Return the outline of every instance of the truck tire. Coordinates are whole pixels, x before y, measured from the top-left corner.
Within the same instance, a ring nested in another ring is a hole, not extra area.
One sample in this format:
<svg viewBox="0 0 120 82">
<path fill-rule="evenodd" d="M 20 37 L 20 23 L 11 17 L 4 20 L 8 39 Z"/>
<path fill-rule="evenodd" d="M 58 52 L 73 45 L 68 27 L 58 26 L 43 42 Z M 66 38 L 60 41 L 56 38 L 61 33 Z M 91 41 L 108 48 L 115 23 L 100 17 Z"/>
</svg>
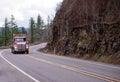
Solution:
<svg viewBox="0 0 120 82">
<path fill-rule="evenodd" d="M 16 54 L 16 51 L 13 51 L 13 54 Z"/>
<path fill-rule="evenodd" d="M 27 49 L 26 54 L 29 54 L 29 51 Z"/>
</svg>

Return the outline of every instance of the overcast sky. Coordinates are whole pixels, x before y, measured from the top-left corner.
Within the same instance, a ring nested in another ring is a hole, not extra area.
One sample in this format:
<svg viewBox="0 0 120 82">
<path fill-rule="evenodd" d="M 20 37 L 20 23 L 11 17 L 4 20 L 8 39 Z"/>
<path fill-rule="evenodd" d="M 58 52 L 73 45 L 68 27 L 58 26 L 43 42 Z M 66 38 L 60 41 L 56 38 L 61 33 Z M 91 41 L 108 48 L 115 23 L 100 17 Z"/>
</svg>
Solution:
<svg viewBox="0 0 120 82">
<path fill-rule="evenodd" d="M 30 17 L 33 17 L 36 21 L 36 19 L 39 13 L 41 15 L 42 19 L 44 19 L 45 22 L 47 20 L 45 19 L 49 16 L 48 15 L 54 16 L 56 7 L 57 5 L 58 4 L 64 0 L 1 0 L 0 3 L 0 26 L 3 26 L 5 19 L 6 16 L 9 20 L 10 19 L 11 15 L 14 15 L 16 22 L 18 25 L 19 26 L 23 26 L 28 27 L 29 25 L 29 21 Z"/>
</svg>

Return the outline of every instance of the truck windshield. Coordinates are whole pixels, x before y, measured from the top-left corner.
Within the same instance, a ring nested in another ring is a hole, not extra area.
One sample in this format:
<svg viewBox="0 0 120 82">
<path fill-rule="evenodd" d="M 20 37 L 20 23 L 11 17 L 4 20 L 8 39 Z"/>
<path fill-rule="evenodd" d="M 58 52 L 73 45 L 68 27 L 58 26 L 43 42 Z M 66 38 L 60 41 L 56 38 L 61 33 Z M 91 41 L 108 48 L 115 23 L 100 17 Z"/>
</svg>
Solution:
<svg viewBox="0 0 120 82">
<path fill-rule="evenodd" d="M 22 40 L 22 42 L 27 40 L 25 39 L 27 38 L 15 38 L 14 41 L 15 41 L 21 42 Z"/>
</svg>

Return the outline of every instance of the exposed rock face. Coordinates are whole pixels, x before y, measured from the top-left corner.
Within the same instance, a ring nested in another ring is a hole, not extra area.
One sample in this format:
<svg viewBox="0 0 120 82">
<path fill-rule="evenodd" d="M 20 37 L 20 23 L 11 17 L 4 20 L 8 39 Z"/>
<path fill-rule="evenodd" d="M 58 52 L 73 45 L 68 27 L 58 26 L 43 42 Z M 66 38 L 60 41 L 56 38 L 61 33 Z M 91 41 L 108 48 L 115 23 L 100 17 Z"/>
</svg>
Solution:
<svg viewBox="0 0 120 82">
<path fill-rule="evenodd" d="M 53 23 L 53 34 L 51 39 L 48 44 L 46 48 L 50 50 L 51 51 L 53 51 L 62 55 L 74 55 L 78 57 L 80 57 L 86 54 L 90 54 L 88 55 L 93 56 L 96 54 L 100 55 L 98 56 L 105 55 L 116 55 L 120 57 L 120 0 L 64 0 L 60 8 L 57 12 Z"/>
</svg>

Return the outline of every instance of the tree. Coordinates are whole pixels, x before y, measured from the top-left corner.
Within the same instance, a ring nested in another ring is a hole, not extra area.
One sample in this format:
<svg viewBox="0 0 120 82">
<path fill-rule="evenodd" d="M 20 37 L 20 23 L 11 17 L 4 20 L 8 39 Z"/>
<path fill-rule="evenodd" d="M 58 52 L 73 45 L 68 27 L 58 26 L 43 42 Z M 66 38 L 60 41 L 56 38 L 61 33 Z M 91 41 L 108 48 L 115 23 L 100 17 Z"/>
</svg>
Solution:
<svg viewBox="0 0 120 82">
<path fill-rule="evenodd" d="M 27 34 L 27 30 L 26 32 L 25 27 L 22 27 L 22 29 L 21 33 L 23 34 Z"/>
<path fill-rule="evenodd" d="M 11 34 L 12 37 L 15 32 L 15 34 L 19 33 L 17 24 L 16 23 L 15 19 L 13 15 L 11 15 L 11 19 L 9 23 L 9 27 L 11 28 L 11 32 L 12 36 Z"/>
<path fill-rule="evenodd" d="M 34 43 L 34 35 L 35 23 L 34 19 L 31 17 L 30 22 L 30 39 L 31 43 Z"/>
<path fill-rule="evenodd" d="M 5 47 L 7 42 L 7 40 L 6 42 L 7 38 L 7 18 L 5 18 L 5 33 L 4 37 Z"/>
<path fill-rule="evenodd" d="M 4 27 L 3 29 L 2 27 L 2 30 L 0 34 L 0 40 L 1 46 L 5 45 L 4 46 L 10 45 L 12 37 L 14 33 L 19 33 L 17 23 L 16 25 L 15 19 L 13 15 L 11 15 L 11 18 L 9 22 L 7 18 L 5 18 Z"/>
<path fill-rule="evenodd" d="M 1 46 L 5 45 L 5 36 L 4 38 L 5 32 L 5 28 L 2 28 L 1 37 Z"/>
<path fill-rule="evenodd" d="M 4 27 L 2 34 L 3 34 L 4 46 L 6 46 L 11 42 L 9 41 L 11 37 L 9 36 L 11 35 L 10 28 L 8 26 L 8 22 L 7 18 L 5 18 L 5 22 Z"/>
<path fill-rule="evenodd" d="M 39 15 L 38 14 L 37 21 L 37 28 L 41 28 L 42 22 L 41 16 Z"/>
<path fill-rule="evenodd" d="M 40 41 L 42 36 L 42 27 L 44 23 L 40 15 L 38 15 L 37 20 L 37 22 L 36 27 L 37 25 L 36 30 L 36 37 L 38 41 Z"/>
<path fill-rule="evenodd" d="M 53 20 L 50 15 L 49 17 L 48 15 L 47 19 L 47 23 L 45 27 L 44 25 L 44 29 L 43 36 L 42 37 L 43 41 L 48 41 L 50 38 L 52 34 L 52 26 Z"/>
</svg>

